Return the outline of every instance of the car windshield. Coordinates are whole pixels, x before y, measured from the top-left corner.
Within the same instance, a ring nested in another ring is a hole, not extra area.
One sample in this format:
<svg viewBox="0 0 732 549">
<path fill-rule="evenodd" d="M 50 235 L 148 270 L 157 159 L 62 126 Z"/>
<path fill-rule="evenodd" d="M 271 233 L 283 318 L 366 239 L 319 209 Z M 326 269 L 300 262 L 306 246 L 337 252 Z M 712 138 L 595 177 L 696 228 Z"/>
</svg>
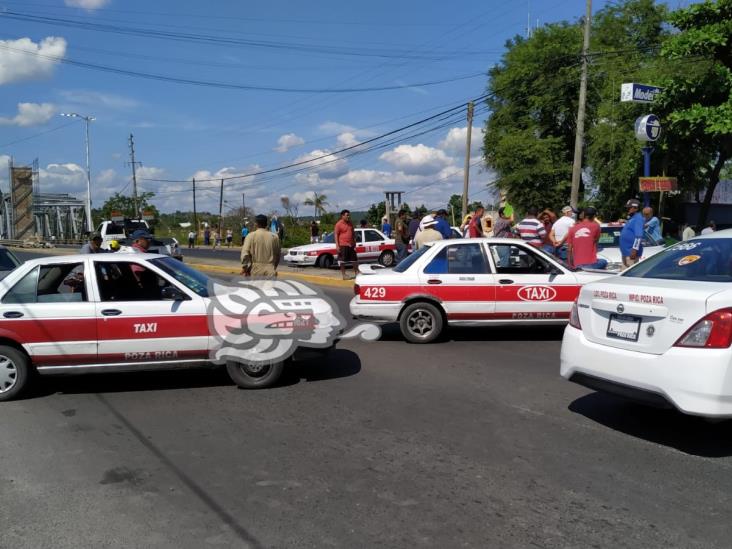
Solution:
<svg viewBox="0 0 732 549">
<path fill-rule="evenodd" d="M 208 291 L 209 277 L 200 272 L 175 259 L 167 257 L 168 258 L 157 258 L 149 261 L 154 265 L 162 270 L 194 292 L 201 297 L 208 297 Z"/>
<path fill-rule="evenodd" d="M 607 226 L 601 227 L 601 234 L 598 243 L 598 248 L 618 248 L 619 246 L 620 235 L 623 228 L 621 224 L 616 226 Z M 663 245 L 663 241 L 657 241 L 652 238 L 649 233 L 644 232 L 643 243 L 642 241 L 643 246 L 658 246 Z"/>
<path fill-rule="evenodd" d="M 682 242 L 644 260 L 622 274 L 627 277 L 712 282 L 732 282 L 732 238 L 707 238 Z"/>
<path fill-rule="evenodd" d="M 404 272 L 412 265 L 423 255 L 432 247 L 430 246 L 424 246 L 415 252 L 411 254 L 397 264 L 393 269 L 393 271 L 401 273 Z"/>
<path fill-rule="evenodd" d="M 328 233 L 323 236 L 321 242 L 330 244 L 334 243 L 334 233 Z"/>
<path fill-rule="evenodd" d="M 551 258 L 551 260 L 560 264 L 567 270 L 575 272 L 580 270 L 580 269 L 572 266 L 564 260 L 557 256 L 548 253 L 540 248 L 536 248 L 531 251 L 535 251 L 546 258 Z"/>
</svg>

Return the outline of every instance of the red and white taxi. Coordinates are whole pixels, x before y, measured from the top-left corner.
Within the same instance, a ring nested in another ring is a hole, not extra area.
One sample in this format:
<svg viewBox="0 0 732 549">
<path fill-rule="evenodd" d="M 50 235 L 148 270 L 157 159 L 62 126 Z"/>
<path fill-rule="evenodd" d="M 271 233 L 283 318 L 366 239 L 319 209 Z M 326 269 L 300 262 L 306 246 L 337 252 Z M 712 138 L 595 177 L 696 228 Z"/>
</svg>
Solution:
<svg viewBox="0 0 732 549">
<path fill-rule="evenodd" d="M 607 273 L 574 271 L 553 257 L 518 239 L 490 238 L 486 239 L 456 239 L 438 241 L 422 248 L 402 261 L 394 269 L 376 269 L 364 266 L 356 279 L 354 290 L 356 294 L 350 304 L 350 313 L 357 318 L 379 321 L 398 321 L 405 338 L 411 342 L 422 343 L 433 341 L 440 335 L 445 325 L 479 325 L 520 323 L 537 324 L 566 324 L 573 303 L 582 284 L 607 277 Z"/>
<path fill-rule="evenodd" d="M 220 348 L 220 339 L 213 334 L 209 324 L 211 300 L 208 277 L 171 257 L 157 254 L 89 254 L 49 257 L 27 261 L 0 281 L 0 401 L 10 400 L 24 390 L 35 372 L 42 374 L 66 374 L 164 369 L 210 365 L 211 352 Z M 276 382 L 283 370 L 284 361 L 260 364 L 226 361 L 227 372 L 237 385 L 247 388 L 266 387 Z M 298 347 L 292 359 L 305 358 L 312 350 L 316 355 L 325 350 Z"/>
<path fill-rule="evenodd" d="M 395 264 L 396 248 L 394 239 L 390 239 L 379 230 L 370 228 L 355 228 L 356 250 L 359 261 L 368 262 L 378 261 L 382 266 L 389 267 Z M 329 269 L 337 260 L 337 253 L 332 233 L 324 237 L 323 242 L 290 248 L 283 258 L 285 262 L 293 265 L 310 266 L 316 266 Z"/>
</svg>

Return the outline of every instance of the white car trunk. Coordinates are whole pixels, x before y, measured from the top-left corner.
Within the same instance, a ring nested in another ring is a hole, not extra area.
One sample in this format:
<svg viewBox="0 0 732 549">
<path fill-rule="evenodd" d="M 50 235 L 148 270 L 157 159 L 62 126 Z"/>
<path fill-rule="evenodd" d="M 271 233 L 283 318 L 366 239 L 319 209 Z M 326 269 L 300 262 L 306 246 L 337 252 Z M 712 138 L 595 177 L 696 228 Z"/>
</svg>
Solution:
<svg viewBox="0 0 732 549">
<path fill-rule="evenodd" d="M 601 284 L 592 284 L 590 288 L 583 288 L 580 296 L 578 312 L 584 335 L 590 341 L 607 346 L 653 354 L 662 354 L 675 344 L 682 335 L 707 314 L 707 301 L 709 297 L 728 288 L 729 284 L 701 282 L 697 283 L 685 281 L 623 277 L 614 277 Z"/>
</svg>

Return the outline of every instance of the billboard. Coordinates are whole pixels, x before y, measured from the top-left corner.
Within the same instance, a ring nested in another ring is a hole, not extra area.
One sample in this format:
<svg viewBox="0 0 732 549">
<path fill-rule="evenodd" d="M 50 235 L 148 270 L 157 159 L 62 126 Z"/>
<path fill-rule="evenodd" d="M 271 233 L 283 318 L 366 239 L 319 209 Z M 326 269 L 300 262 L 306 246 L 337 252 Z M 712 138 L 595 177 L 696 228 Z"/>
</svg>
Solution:
<svg viewBox="0 0 732 549">
<path fill-rule="evenodd" d="M 32 237 L 35 231 L 32 200 L 33 194 L 33 171 L 31 167 L 11 167 L 11 193 L 13 224 L 12 229 L 13 233 L 11 238 L 18 239 L 24 239 Z"/>
<path fill-rule="evenodd" d="M 678 186 L 676 177 L 639 177 L 639 190 L 643 192 L 656 192 L 660 191 L 662 192 L 677 191 Z"/>
<path fill-rule="evenodd" d="M 663 90 L 657 86 L 635 83 L 623 83 L 621 86 L 621 102 L 650 103 L 654 102 L 656 95 L 660 94 Z"/>
</svg>

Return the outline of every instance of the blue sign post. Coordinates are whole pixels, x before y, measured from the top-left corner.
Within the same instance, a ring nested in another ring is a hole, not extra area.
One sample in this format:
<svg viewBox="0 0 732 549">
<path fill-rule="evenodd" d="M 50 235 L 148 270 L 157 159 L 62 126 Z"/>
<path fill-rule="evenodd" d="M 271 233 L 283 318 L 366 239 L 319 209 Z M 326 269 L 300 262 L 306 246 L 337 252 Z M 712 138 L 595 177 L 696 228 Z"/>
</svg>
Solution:
<svg viewBox="0 0 732 549">
<path fill-rule="evenodd" d="M 660 121 L 657 116 L 650 114 L 638 118 L 635 122 L 635 130 L 636 138 L 640 141 L 649 143 L 642 148 L 644 159 L 644 177 L 650 177 L 651 173 L 651 155 L 654 150 L 650 143 L 654 142 L 661 136 L 661 128 Z M 648 192 L 644 192 L 643 197 L 644 207 L 650 206 L 650 196 Z"/>
</svg>

